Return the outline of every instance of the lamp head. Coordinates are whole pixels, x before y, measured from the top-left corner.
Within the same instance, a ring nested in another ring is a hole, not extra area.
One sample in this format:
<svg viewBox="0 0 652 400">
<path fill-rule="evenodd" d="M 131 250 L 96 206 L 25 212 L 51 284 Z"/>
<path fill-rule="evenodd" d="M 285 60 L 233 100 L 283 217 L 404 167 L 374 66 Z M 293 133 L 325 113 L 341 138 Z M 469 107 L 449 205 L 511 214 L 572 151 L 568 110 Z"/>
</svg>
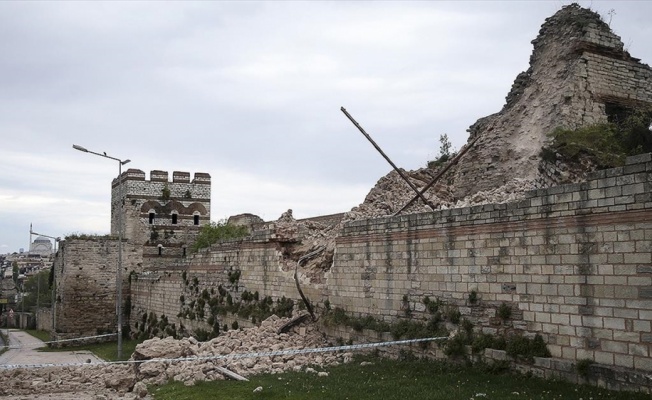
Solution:
<svg viewBox="0 0 652 400">
<path fill-rule="evenodd" d="M 85 148 L 81 146 L 73 144 L 73 149 L 78 150 L 83 152 L 87 152 L 89 151 Z"/>
<path fill-rule="evenodd" d="M 124 165 L 132 161 L 129 159 L 126 160 L 120 162 L 122 163 L 120 164 Z"/>
</svg>

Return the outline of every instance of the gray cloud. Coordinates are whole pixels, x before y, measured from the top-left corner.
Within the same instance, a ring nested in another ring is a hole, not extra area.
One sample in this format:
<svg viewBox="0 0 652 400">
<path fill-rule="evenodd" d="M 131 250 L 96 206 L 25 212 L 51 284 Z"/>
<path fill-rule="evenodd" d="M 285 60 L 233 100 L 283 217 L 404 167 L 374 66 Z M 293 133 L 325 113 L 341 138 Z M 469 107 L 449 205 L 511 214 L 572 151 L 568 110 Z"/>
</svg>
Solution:
<svg viewBox="0 0 652 400">
<path fill-rule="evenodd" d="M 27 245 L 29 221 L 54 237 L 75 231 L 108 232 L 110 183 L 117 173 L 114 163 L 71 150 L 72 143 L 132 160 L 132 168 L 209 172 L 213 178 L 213 219 L 248 211 L 273 220 L 289 207 L 300 217 L 348 210 L 362 201 L 366 193 L 390 168 L 338 109 L 344 105 L 400 167 L 418 168 L 437 155 L 439 134 L 447 133 L 458 149 L 467 139 L 466 128 L 478 118 L 500 110 L 515 76 L 527 68 L 531 45 L 543 21 L 565 3 L 561 2 L 448 2 L 1 2 L 0 9 L 0 101 L 0 192 L 2 225 L 0 244 L 11 251 Z M 651 61 L 652 51 L 644 41 L 652 35 L 646 18 L 652 9 L 648 2 L 586 2 L 605 16 L 614 7 L 612 25 L 634 56 Z"/>
</svg>

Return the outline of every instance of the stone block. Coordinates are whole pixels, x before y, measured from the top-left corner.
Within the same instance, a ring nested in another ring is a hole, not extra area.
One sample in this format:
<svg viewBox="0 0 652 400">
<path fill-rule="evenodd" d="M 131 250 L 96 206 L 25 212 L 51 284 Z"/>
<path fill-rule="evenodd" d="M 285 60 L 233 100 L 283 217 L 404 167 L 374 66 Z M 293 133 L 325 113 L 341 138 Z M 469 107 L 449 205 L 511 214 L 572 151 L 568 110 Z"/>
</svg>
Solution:
<svg viewBox="0 0 652 400">
<path fill-rule="evenodd" d="M 645 163 L 652 161 L 652 153 L 645 153 L 641 154 L 632 156 L 628 156 L 626 159 L 626 165 L 631 165 Z"/>
<path fill-rule="evenodd" d="M 652 371 L 652 358 L 646 357 L 641 357 L 635 356 L 634 359 L 634 368 L 647 371 Z"/>
<path fill-rule="evenodd" d="M 594 360 L 598 363 L 608 365 L 614 365 L 614 354 L 609 352 L 599 351 L 595 351 L 594 354 Z"/>
<path fill-rule="evenodd" d="M 649 346 L 645 344 L 632 343 L 628 343 L 628 351 L 623 353 L 629 354 L 635 356 L 645 356 L 645 357 L 649 356 Z"/>
<path fill-rule="evenodd" d="M 603 319 L 602 317 L 590 316 L 584 316 L 582 317 L 583 325 L 584 325 L 588 327 L 599 328 L 603 328 Z"/>
</svg>

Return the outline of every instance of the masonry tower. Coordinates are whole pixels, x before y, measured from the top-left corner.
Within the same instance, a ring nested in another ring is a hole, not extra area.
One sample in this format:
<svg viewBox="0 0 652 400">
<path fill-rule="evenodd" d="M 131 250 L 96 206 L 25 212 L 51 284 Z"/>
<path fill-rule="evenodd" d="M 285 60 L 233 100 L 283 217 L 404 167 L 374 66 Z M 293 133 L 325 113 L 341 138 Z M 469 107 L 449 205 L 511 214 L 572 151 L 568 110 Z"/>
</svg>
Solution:
<svg viewBox="0 0 652 400">
<path fill-rule="evenodd" d="M 150 172 L 150 180 L 146 180 L 145 172 L 137 169 L 130 169 L 121 175 L 124 200 L 124 236 L 131 244 L 143 246 L 143 266 L 147 268 L 162 264 L 167 264 L 176 259 L 181 259 L 187 255 L 187 248 L 192 244 L 202 225 L 210 223 L 210 209 L 211 179 L 209 174 L 197 172 L 191 181 L 190 173 L 176 171 L 172 172 L 172 181 L 169 180 L 167 171 L 154 170 Z M 117 236 L 120 189 L 118 179 L 114 179 L 112 185 L 111 216 L 111 233 Z"/>
</svg>

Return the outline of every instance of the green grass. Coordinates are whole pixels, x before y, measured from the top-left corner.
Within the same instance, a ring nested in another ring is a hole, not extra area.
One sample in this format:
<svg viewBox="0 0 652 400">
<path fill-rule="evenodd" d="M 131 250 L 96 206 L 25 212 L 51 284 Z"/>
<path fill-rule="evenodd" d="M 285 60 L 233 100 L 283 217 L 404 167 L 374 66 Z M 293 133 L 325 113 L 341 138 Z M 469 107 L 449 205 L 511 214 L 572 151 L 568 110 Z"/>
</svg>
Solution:
<svg viewBox="0 0 652 400">
<path fill-rule="evenodd" d="M 86 350 L 90 351 L 105 361 L 121 361 L 128 360 L 134 351 L 137 344 L 142 343 L 142 340 L 123 340 L 123 346 L 122 357 L 118 360 L 117 353 L 117 341 L 100 343 L 79 345 L 72 345 L 60 348 L 44 347 L 40 348 L 39 351 L 48 352 L 55 352 L 79 350 Z M 29 334 L 45 342 L 51 341 L 50 333 L 46 331 L 30 330 L 24 330 Z"/>
<path fill-rule="evenodd" d="M 38 339 L 44 342 L 48 342 L 52 340 L 49 332 L 45 331 L 29 329 L 30 330 L 25 330 L 25 332 Z"/>
<path fill-rule="evenodd" d="M 56 348 L 44 347 L 38 350 L 46 352 L 68 351 L 77 350 L 86 350 L 90 351 L 105 361 L 123 361 L 128 360 L 134 351 L 137 344 L 142 343 L 142 341 L 136 340 L 123 340 L 122 358 L 118 359 L 117 354 L 117 341 L 75 346 L 68 346 L 60 348 Z"/>
<path fill-rule="evenodd" d="M 628 400 L 649 399 L 649 395 L 625 392 L 615 392 L 588 386 L 559 381 L 545 380 L 518 375 L 493 373 L 485 368 L 456 366 L 440 362 L 416 361 L 401 361 L 373 359 L 373 365 L 360 366 L 360 361 L 327 369 L 329 376 L 319 378 L 316 374 L 303 372 L 278 375 L 260 375 L 251 377 L 249 382 L 220 381 L 214 382 L 201 382 L 189 388 L 178 382 L 169 383 L 160 387 L 150 387 L 150 392 L 156 400 L 173 399 L 177 400 L 226 399 L 234 400 L 253 399 L 273 400 L 278 399 L 303 400 L 313 399 L 390 400 L 509 399 L 517 400 L 528 399 L 601 399 Z M 252 392 L 258 385 L 264 388 L 259 394 Z"/>
<path fill-rule="evenodd" d="M 3 344 L 4 342 L 4 346 L 0 347 L 0 355 L 9 350 L 7 349 L 9 348 L 5 347 L 9 345 L 9 339 L 5 332 L 7 331 L 0 329 L 0 336 L 2 339 Z"/>
</svg>

